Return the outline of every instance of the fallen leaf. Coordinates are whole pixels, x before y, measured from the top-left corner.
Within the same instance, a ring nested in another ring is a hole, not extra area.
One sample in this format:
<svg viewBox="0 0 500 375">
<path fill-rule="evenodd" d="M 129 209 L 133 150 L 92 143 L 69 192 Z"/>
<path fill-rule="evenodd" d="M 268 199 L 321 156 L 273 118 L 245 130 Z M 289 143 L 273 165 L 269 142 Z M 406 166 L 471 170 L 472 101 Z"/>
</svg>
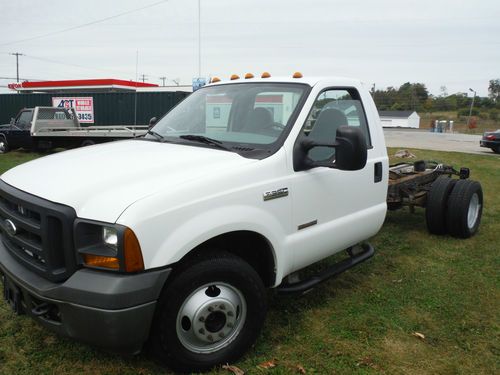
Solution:
<svg viewBox="0 0 500 375">
<path fill-rule="evenodd" d="M 273 360 L 269 361 L 266 361 L 258 365 L 258 367 L 265 369 L 273 368 L 276 367 L 276 362 Z"/>
<path fill-rule="evenodd" d="M 414 332 L 413 334 L 412 332 L 412 335 L 418 338 L 423 340 L 425 339 L 425 335 L 422 335 L 424 334 L 418 332 Z"/>
<path fill-rule="evenodd" d="M 43 340 L 46 345 L 53 345 L 56 341 L 55 337 L 51 336 L 48 336 Z"/>
<path fill-rule="evenodd" d="M 303 366 L 299 365 L 296 365 L 296 369 L 298 373 L 302 374 L 306 374 L 306 371 Z"/>
<path fill-rule="evenodd" d="M 381 367 L 373 361 L 373 359 L 369 357 L 363 357 L 360 362 L 355 365 L 358 366 L 364 366 L 372 368 L 377 370 L 381 370 Z"/>
<path fill-rule="evenodd" d="M 222 368 L 233 373 L 235 375 L 244 375 L 245 373 L 244 371 L 239 368 L 235 366 L 226 364 L 227 365 L 223 365 Z"/>
</svg>

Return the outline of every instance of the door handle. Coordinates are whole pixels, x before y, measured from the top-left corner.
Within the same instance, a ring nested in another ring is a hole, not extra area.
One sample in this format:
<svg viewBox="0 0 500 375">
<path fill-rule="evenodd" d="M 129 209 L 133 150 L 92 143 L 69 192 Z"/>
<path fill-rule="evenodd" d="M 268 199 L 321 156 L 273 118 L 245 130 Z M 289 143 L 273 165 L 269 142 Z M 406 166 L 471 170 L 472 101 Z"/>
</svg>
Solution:
<svg viewBox="0 0 500 375">
<path fill-rule="evenodd" d="M 382 171 L 383 173 L 382 163 L 380 162 L 378 162 L 374 164 L 374 182 L 377 183 L 381 181 L 382 181 Z"/>
</svg>

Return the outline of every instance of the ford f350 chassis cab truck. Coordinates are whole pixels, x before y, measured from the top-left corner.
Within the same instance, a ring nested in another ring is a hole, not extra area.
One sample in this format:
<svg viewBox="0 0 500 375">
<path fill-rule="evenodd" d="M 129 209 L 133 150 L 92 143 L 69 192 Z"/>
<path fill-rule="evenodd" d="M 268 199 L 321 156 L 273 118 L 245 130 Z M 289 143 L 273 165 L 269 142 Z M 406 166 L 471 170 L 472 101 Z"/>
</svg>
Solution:
<svg viewBox="0 0 500 375">
<path fill-rule="evenodd" d="M 255 342 L 266 316 L 266 287 L 285 292 L 305 292 L 316 284 L 371 257 L 375 250 L 365 241 L 379 231 L 386 215 L 389 174 L 388 158 L 377 110 L 365 86 L 356 80 L 341 78 L 272 78 L 265 75 L 261 78 L 236 79 L 226 82 L 212 83 L 192 94 L 161 119 L 144 138 L 104 144 L 50 155 L 13 168 L 0 177 L 0 269 L 4 286 L 4 297 L 16 312 L 27 314 L 55 332 L 113 351 L 137 354 L 146 342 L 157 358 L 178 371 L 203 370 L 237 359 Z M 296 271 L 346 249 L 346 258 L 320 274 L 294 283 Z M 411 203 L 413 195 L 406 185 L 394 185 L 410 195 L 393 204 Z M 392 173 L 403 173 L 400 167 Z"/>
</svg>

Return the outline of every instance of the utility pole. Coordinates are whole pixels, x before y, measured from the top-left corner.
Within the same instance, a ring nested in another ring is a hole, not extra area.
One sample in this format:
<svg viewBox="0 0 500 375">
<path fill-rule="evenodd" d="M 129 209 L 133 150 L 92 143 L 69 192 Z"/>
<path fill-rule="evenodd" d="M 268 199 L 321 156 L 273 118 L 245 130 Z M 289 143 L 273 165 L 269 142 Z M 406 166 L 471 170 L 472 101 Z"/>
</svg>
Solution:
<svg viewBox="0 0 500 375">
<path fill-rule="evenodd" d="M 198 0 L 198 77 L 201 77 L 201 4 L 200 0 Z"/>
<path fill-rule="evenodd" d="M 469 129 L 470 118 L 471 118 L 473 108 L 476 94 L 476 91 L 471 88 L 469 88 L 469 92 L 470 91 L 474 93 L 470 108 L 469 115 L 467 119 L 467 128 Z"/>
<path fill-rule="evenodd" d="M 142 82 L 144 83 L 146 79 L 146 75 L 144 74 L 142 74 L 141 77 Z"/>
<path fill-rule="evenodd" d="M 162 85 L 163 87 L 165 86 L 165 82 L 167 78 L 168 77 L 162 76 L 164 77 L 160 77 L 158 78 L 162 81 Z"/>
<path fill-rule="evenodd" d="M 10 55 L 12 55 L 16 56 L 16 75 L 17 83 L 19 83 L 19 56 L 24 56 L 24 54 L 16 52 L 17 53 L 10 53 Z"/>
</svg>

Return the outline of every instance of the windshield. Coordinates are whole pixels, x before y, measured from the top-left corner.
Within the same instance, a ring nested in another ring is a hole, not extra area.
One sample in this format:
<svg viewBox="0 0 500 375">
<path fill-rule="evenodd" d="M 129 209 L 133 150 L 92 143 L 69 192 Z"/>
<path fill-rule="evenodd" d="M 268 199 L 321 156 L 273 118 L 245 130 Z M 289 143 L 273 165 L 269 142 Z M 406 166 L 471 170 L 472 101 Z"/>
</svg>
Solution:
<svg viewBox="0 0 500 375">
<path fill-rule="evenodd" d="M 274 149 L 280 138 L 291 125 L 308 85 L 301 84 L 263 83 L 246 83 L 205 87 L 193 93 L 165 116 L 152 128 L 146 138 L 154 140 L 192 143 L 209 147 L 217 147 L 237 152 L 243 149 L 250 151 L 255 149 L 264 150 Z"/>
</svg>

